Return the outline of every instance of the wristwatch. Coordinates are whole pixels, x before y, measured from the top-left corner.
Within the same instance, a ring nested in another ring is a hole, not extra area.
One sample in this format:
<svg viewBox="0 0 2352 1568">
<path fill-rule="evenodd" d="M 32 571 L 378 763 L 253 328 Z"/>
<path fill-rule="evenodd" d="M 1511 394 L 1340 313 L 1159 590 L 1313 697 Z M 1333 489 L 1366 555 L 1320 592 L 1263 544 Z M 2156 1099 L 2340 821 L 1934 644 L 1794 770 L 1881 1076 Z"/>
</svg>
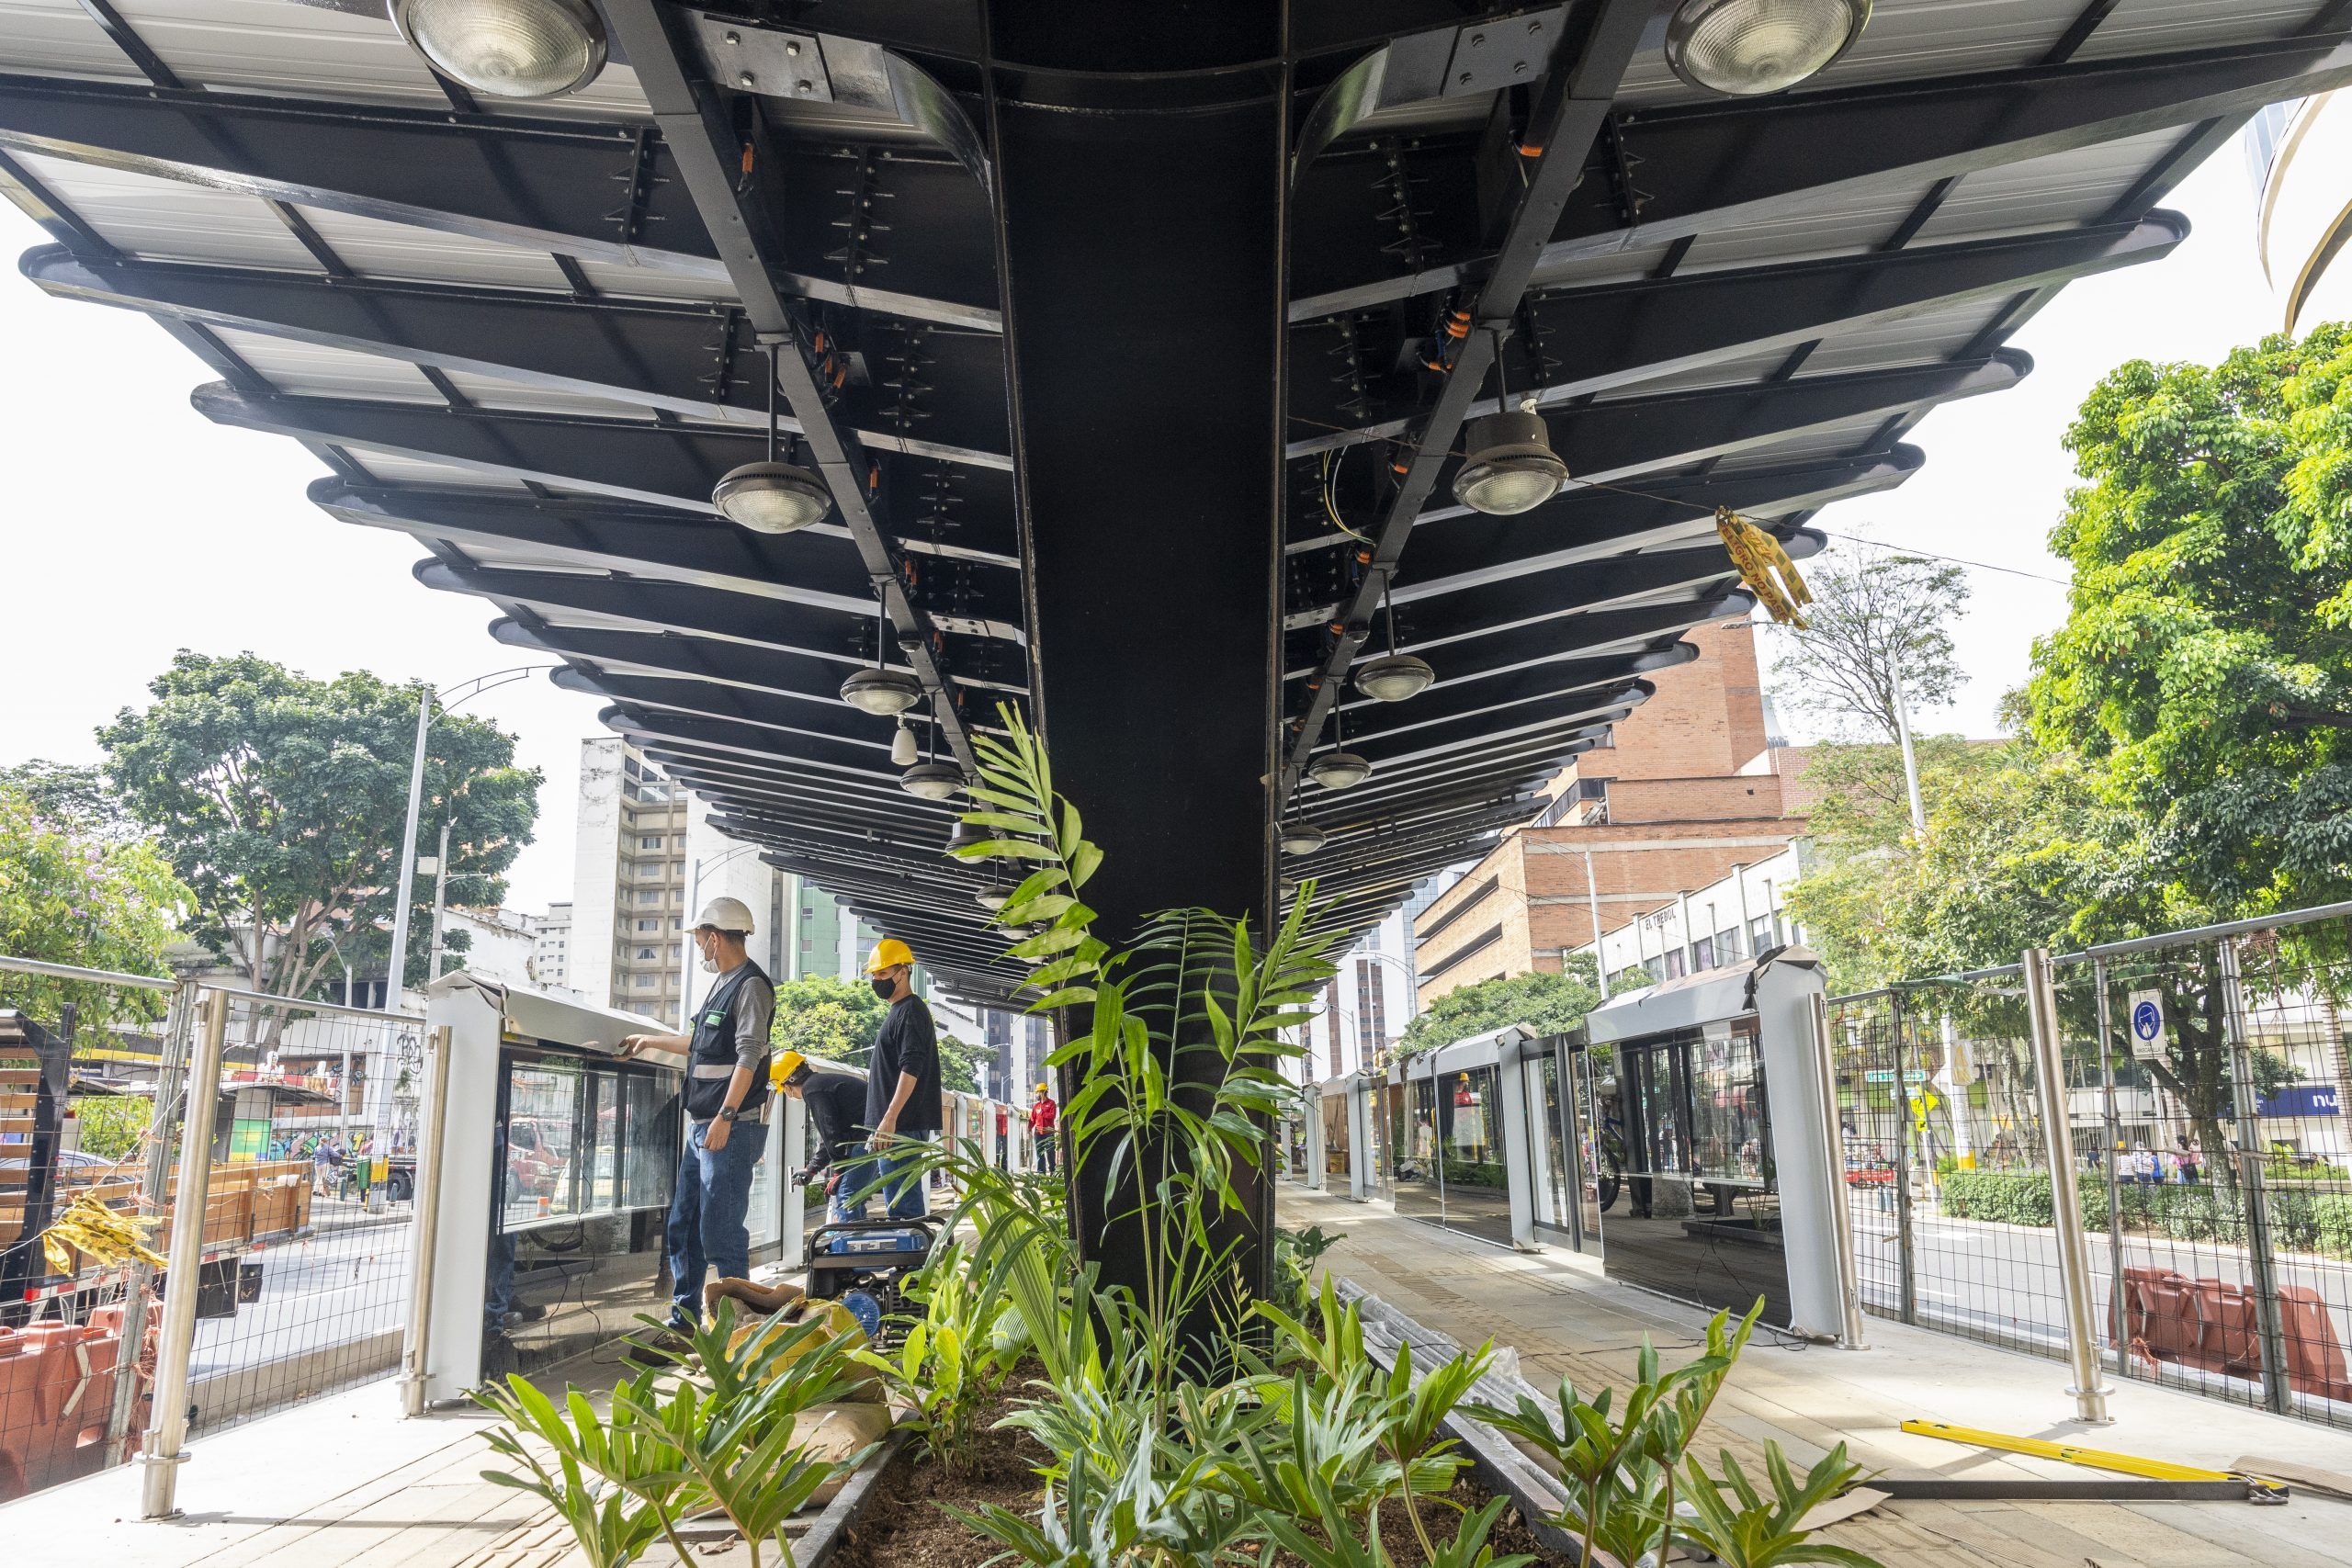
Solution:
<svg viewBox="0 0 2352 1568">
<path fill-rule="evenodd" d="M 718 1112 L 718 1118 L 729 1122 L 735 1122 L 739 1115 L 739 1108 L 735 1107 L 722 1106 Z"/>
</svg>

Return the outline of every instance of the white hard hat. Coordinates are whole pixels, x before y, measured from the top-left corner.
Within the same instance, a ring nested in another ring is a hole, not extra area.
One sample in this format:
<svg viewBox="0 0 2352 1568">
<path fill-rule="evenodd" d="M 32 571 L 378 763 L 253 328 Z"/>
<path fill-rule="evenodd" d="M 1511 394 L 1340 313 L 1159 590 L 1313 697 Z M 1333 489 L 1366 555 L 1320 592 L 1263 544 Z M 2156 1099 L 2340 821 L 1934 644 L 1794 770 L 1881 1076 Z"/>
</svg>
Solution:
<svg viewBox="0 0 2352 1568">
<path fill-rule="evenodd" d="M 740 900 L 729 897 L 720 897 L 708 900 L 695 921 L 695 929 L 713 928 L 722 931 L 749 935 L 754 929 L 753 918 L 748 907 Z"/>
</svg>

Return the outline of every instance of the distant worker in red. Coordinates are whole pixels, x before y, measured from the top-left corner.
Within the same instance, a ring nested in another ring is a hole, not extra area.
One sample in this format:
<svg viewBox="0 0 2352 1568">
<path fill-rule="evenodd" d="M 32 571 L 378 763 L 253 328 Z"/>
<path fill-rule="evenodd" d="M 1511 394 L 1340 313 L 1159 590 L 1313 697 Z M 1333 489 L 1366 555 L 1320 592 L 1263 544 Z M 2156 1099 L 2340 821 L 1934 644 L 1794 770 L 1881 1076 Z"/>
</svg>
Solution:
<svg viewBox="0 0 2352 1568">
<path fill-rule="evenodd" d="M 1057 1163 L 1057 1105 L 1046 1082 L 1039 1082 L 1035 1087 L 1035 1097 L 1029 1113 L 1029 1122 L 1035 1145 L 1037 1168 L 1042 1172 L 1050 1173 L 1056 1170 Z"/>
</svg>

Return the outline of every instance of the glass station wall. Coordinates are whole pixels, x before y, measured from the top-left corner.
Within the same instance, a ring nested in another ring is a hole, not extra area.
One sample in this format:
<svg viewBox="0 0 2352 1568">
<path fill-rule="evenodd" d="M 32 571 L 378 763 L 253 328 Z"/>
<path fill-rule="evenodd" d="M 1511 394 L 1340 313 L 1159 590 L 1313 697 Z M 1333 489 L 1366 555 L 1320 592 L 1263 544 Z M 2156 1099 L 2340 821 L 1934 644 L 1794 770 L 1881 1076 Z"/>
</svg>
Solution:
<svg viewBox="0 0 2352 1568">
<path fill-rule="evenodd" d="M 1343 1080 L 1325 1086 L 1318 1103 L 1322 1125 L 1323 1187 L 1327 1191 L 1346 1196 L 1351 1192 L 1351 1168 L 1353 1101 L 1347 1083 Z"/>
<path fill-rule="evenodd" d="M 607 1339 L 637 1314 L 662 1307 L 662 1238 L 677 1158 L 680 1076 L 672 1071 L 524 1047 L 503 1049 L 493 1156 L 494 1214 L 484 1289 L 484 1376 L 543 1368 Z"/>
</svg>

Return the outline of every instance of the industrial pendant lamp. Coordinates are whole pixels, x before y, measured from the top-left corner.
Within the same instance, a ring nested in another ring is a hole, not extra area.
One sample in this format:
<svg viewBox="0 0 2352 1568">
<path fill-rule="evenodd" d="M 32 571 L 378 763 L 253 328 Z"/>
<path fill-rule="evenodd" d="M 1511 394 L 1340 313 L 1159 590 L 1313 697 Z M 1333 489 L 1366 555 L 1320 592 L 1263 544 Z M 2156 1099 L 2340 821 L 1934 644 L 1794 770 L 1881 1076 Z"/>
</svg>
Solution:
<svg viewBox="0 0 2352 1568">
<path fill-rule="evenodd" d="M 542 99 L 577 91 L 595 79 L 608 60 L 604 24 L 589 0 L 393 0 L 390 16 L 401 37 L 440 73 L 476 93 L 509 100 Z"/>
<path fill-rule="evenodd" d="M 1338 791 L 1353 787 L 1371 776 L 1374 765 L 1367 759 L 1346 749 L 1340 710 L 1335 705 L 1332 715 L 1336 750 L 1315 758 L 1308 765 L 1307 776 L 1325 789 Z"/>
<path fill-rule="evenodd" d="M 1366 696 L 1384 703 L 1408 700 L 1426 689 L 1436 679 L 1434 669 L 1421 658 L 1398 652 L 1391 577 L 1383 577 L 1383 604 L 1386 623 L 1388 652 L 1356 666 L 1353 676 L 1356 686 Z"/>
<path fill-rule="evenodd" d="M 911 754 L 911 733 L 902 716 L 900 733 L 908 739 L 910 754 L 904 761 L 909 764 L 900 778 L 902 788 L 920 798 L 933 801 L 947 800 L 965 786 L 965 778 L 960 767 L 939 761 L 936 757 L 937 719 L 936 709 L 938 698 L 934 695 L 932 723 L 927 735 L 926 757 L 918 762 Z M 894 761 L 900 761 L 894 750 Z"/>
<path fill-rule="evenodd" d="M 1826 68 L 1856 42 L 1870 17 L 1872 0 L 1683 0 L 1668 21 L 1664 46 L 1667 62 L 1679 77 L 1692 85 L 1726 96 L 1752 96 L 1777 93 L 1799 84 Z"/>
<path fill-rule="evenodd" d="M 794 532 L 820 521 L 831 509 L 831 498 L 819 477 L 808 469 L 779 459 L 776 355 L 779 344 L 766 344 L 769 357 L 768 386 L 767 456 L 763 461 L 740 466 L 722 476 L 713 491 L 713 502 L 722 516 L 751 531 L 777 535 Z"/>
<path fill-rule="evenodd" d="M 1279 839 L 1280 846 L 1283 852 L 1294 855 L 1312 854 L 1321 849 L 1328 840 L 1325 831 L 1309 821 L 1296 820 L 1283 825 Z"/>
<path fill-rule="evenodd" d="M 989 834 L 959 819 L 953 827 L 945 846 L 946 852 L 953 854 L 958 851 L 989 841 Z"/>
<path fill-rule="evenodd" d="M 1498 332 L 1495 354 L 1499 411 L 1472 421 L 1464 435 L 1467 456 L 1453 479 L 1453 491 L 1457 502 L 1485 514 L 1507 515 L 1526 512 L 1556 495 L 1570 478 L 1568 468 L 1550 446 L 1547 426 L 1530 396 L 1522 408 L 1513 410 L 1503 377 L 1503 355 Z"/>
<path fill-rule="evenodd" d="M 910 767 L 919 761 L 920 754 L 913 731 L 902 713 L 899 717 L 891 748 L 890 759 L 893 765 L 902 768 Z"/>
<path fill-rule="evenodd" d="M 907 711 L 922 699 L 922 688 L 919 680 L 910 672 L 888 668 L 883 661 L 889 637 L 886 606 L 876 635 L 876 666 L 860 669 L 845 679 L 839 693 L 842 700 L 864 712 L 876 716 L 894 717 Z M 907 744 L 911 754 L 912 739 L 910 734 Z M 893 761 L 898 755 L 894 745 Z"/>
<path fill-rule="evenodd" d="M 992 911 L 1000 910 L 1008 903 L 1016 888 L 1010 884 L 988 884 L 976 890 L 974 895 L 976 902 L 983 908 Z"/>
</svg>

